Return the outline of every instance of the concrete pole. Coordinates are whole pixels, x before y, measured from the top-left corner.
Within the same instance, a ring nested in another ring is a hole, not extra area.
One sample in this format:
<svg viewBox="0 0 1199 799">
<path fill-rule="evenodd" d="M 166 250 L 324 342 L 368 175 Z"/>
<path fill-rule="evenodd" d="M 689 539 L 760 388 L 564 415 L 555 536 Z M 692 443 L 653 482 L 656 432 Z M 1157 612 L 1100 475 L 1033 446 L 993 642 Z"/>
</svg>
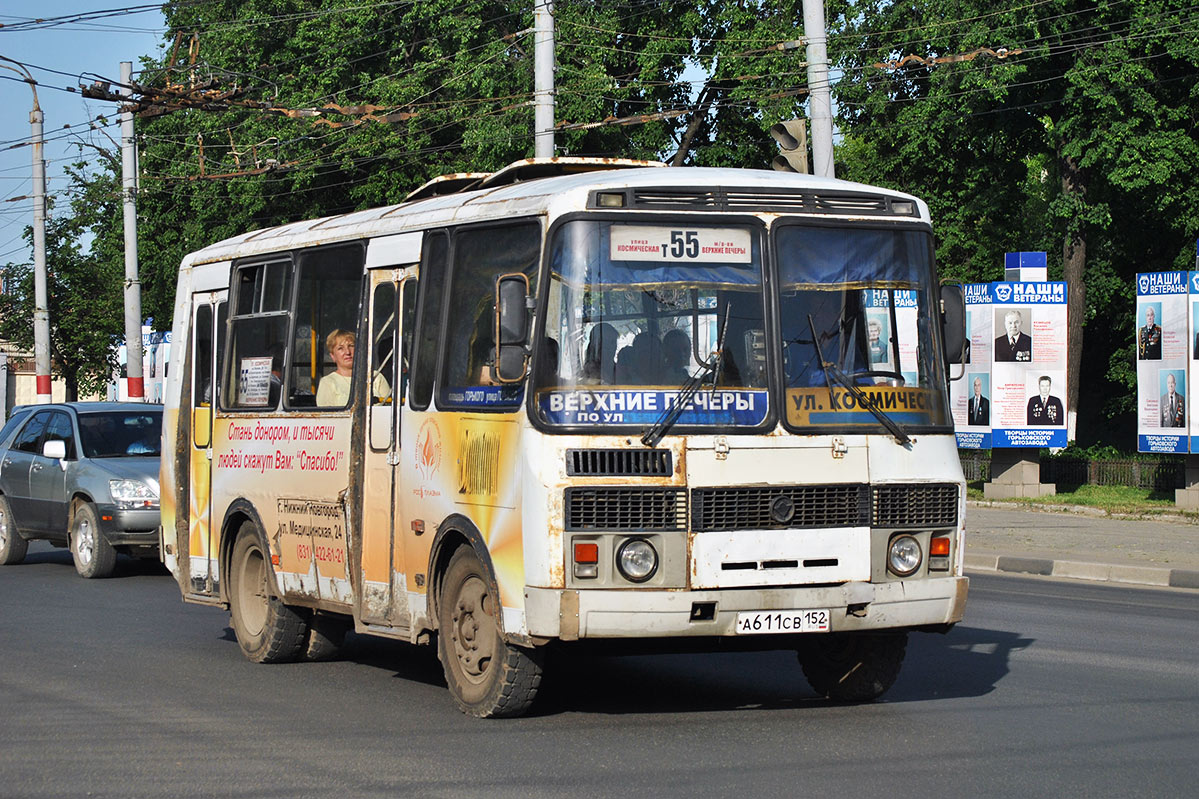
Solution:
<svg viewBox="0 0 1199 799">
<path fill-rule="evenodd" d="M 52 391 L 50 347 L 45 229 L 46 224 L 45 167 L 43 156 L 43 115 L 34 92 L 34 107 L 30 115 L 32 131 L 34 220 L 33 233 L 35 277 L 34 346 L 36 381 L 36 395 L 38 404 L 52 402 Z"/>
<path fill-rule="evenodd" d="M 535 58 L 535 158 L 552 158 L 555 153 L 554 130 L 554 85 L 555 51 L 553 8 L 552 0 L 535 0 L 534 16 Z"/>
<path fill-rule="evenodd" d="M 828 75 L 827 41 L 823 0 L 803 0 L 804 34 L 808 64 L 807 75 L 809 92 L 811 132 L 813 158 L 812 173 L 817 176 L 834 177 L 831 102 L 831 93 Z"/>
<path fill-rule="evenodd" d="M 137 187 L 136 148 L 134 137 L 133 112 L 126 110 L 121 112 L 122 188 L 125 256 L 125 314 L 127 378 L 127 394 L 130 401 L 144 401 L 143 359 L 140 284 L 138 273 L 136 210 L 135 200 Z M 120 62 L 121 94 L 132 97 L 132 62 Z"/>
<path fill-rule="evenodd" d="M 16 65 L 0 64 L 0 68 L 16 72 L 29 84 L 33 95 L 33 105 L 30 115 L 32 160 L 33 164 L 32 187 L 34 206 L 34 222 L 33 226 L 35 302 L 34 319 L 34 347 L 36 382 L 36 402 L 49 403 L 52 399 L 52 383 L 50 373 L 50 337 L 45 239 L 46 211 L 46 191 L 43 130 L 44 117 L 41 110 L 36 89 L 37 83 L 22 63 L 0 55 L 0 60 Z"/>
</svg>

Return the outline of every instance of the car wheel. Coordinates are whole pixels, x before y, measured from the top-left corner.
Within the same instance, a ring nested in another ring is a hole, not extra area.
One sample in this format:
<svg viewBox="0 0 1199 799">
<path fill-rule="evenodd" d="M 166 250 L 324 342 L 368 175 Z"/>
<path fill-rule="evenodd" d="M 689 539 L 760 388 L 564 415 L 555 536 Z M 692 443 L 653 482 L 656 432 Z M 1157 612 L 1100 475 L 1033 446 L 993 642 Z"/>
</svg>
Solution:
<svg viewBox="0 0 1199 799">
<path fill-rule="evenodd" d="M 539 689 L 542 672 L 540 653 L 506 644 L 501 633 L 498 597 L 494 595 L 482 564 L 469 546 L 462 546 L 451 557 L 440 591 L 437 610 L 439 655 L 450 692 L 460 709 L 469 715 L 486 718 L 519 716 L 530 707 Z"/>
<path fill-rule="evenodd" d="M 70 547 L 76 570 L 84 578 L 101 578 L 109 576 L 114 571 L 116 560 L 116 552 L 101 532 L 94 507 L 89 503 L 80 503 L 77 507 L 72 521 L 70 535 Z"/>
<path fill-rule="evenodd" d="M 27 542 L 18 532 L 12 519 L 8 503 L 4 497 L 0 496 L 0 565 L 12 565 L 22 562 L 27 552 Z"/>
<path fill-rule="evenodd" d="M 231 564 L 230 610 L 235 634 L 241 648 L 248 659 L 258 663 L 292 662 L 298 659 L 304 651 L 307 625 L 301 615 L 272 594 L 269 561 L 254 523 L 246 522 L 242 526 L 234 545 Z"/>
</svg>

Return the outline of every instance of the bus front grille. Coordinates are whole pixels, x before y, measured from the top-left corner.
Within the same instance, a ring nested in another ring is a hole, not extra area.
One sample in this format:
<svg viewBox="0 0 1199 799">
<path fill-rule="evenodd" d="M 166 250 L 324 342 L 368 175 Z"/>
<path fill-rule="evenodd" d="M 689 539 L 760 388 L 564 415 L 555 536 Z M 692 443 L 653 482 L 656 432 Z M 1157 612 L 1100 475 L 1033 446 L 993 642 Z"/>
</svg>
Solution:
<svg viewBox="0 0 1199 799">
<path fill-rule="evenodd" d="M 923 528 L 956 527 L 958 518 L 959 486 L 952 484 L 909 484 L 905 485 L 883 485 L 873 487 L 872 510 L 872 523 L 875 528 Z"/>
<path fill-rule="evenodd" d="M 566 468 L 568 476 L 670 476 L 673 472 L 671 450 L 605 449 L 571 449 L 566 451 Z"/>
<path fill-rule="evenodd" d="M 692 530 L 696 532 L 777 529 L 847 527 L 865 527 L 870 525 L 869 488 L 862 484 L 838 484 L 832 485 L 776 486 L 697 488 L 692 490 Z"/>
<path fill-rule="evenodd" d="M 672 531 L 685 529 L 686 515 L 686 495 L 684 489 L 668 487 L 572 487 L 565 490 L 565 530 L 573 531 Z"/>
</svg>

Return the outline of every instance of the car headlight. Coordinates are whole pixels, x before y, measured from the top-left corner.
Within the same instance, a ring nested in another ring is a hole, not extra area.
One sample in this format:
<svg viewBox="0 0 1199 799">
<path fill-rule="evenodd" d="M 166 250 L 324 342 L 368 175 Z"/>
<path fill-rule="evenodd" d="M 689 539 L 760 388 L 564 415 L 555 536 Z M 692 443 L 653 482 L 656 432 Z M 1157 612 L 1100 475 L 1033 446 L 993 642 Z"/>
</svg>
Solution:
<svg viewBox="0 0 1199 799">
<path fill-rule="evenodd" d="M 142 481 L 129 479 L 121 479 L 117 480 L 110 480 L 110 493 L 119 509 L 134 509 L 157 508 L 159 504 L 159 498 L 152 488 Z"/>
<path fill-rule="evenodd" d="M 899 576 L 906 577 L 916 572 L 922 563 L 923 554 L 919 542 L 913 537 L 909 535 L 900 535 L 891 540 L 888 552 L 888 567 L 890 571 Z"/>
<path fill-rule="evenodd" d="M 626 578 L 633 582 L 643 582 L 649 579 L 655 574 L 658 564 L 658 555 L 655 549 L 649 541 L 639 538 L 626 540 L 619 548 L 616 557 L 618 571 Z"/>
</svg>

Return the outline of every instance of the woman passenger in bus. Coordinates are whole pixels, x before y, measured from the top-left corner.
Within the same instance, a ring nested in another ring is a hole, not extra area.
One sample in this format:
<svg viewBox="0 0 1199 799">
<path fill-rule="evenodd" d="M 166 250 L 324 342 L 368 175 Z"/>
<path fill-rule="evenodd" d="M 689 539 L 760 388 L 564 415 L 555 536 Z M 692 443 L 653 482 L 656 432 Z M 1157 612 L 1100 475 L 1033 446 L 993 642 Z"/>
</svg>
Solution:
<svg viewBox="0 0 1199 799">
<path fill-rule="evenodd" d="M 322 377 L 317 390 L 316 401 L 317 406 L 342 407 L 348 403 L 351 390 L 356 336 L 353 332 L 341 329 L 334 329 L 326 339 L 326 347 L 335 364 L 335 370 Z M 376 371 L 373 382 L 373 392 L 376 397 L 385 398 L 390 397 L 391 390 L 387 380 Z"/>
</svg>

